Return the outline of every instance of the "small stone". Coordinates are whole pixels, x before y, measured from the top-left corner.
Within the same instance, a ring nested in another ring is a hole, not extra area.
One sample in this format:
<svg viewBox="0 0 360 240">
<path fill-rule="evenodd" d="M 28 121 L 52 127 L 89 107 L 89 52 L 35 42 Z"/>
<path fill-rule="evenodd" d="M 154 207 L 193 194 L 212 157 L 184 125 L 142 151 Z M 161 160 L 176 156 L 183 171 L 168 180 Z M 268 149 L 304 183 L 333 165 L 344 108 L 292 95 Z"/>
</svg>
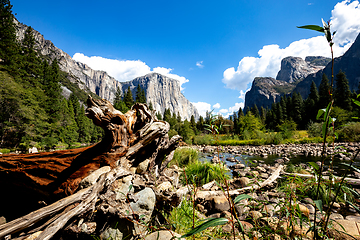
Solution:
<svg viewBox="0 0 360 240">
<path fill-rule="evenodd" d="M 168 182 L 164 182 L 159 185 L 158 186 L 157 188 L 161 191 L 170 191 L 173 187 L 171 183 L 167 181 Z"/>
<path fill-rule="evenodd" d="M 258 211 L 250 211 L 248 216 L 250 216 L 252 220 L 253 219 L 254 221 L 258 220 L 258 219 L 263 217 L 263 215 Z"/>
<path fill-rule="evenodd" d="M 101 175 L 110 171 L 111 170 L 110 166 L 105 166 L 93 172 L 89 175 L 83 179 L 81 181 L 79 185 L 81 189 L 86 188 L 96 183 L 96 182 Z"/>
<path fill-rule="evenodd" d="M 140 163 L 139 164 L 136 169 L 136 173 L 141 174 L 145 172 L 146 172 L 147 169 L 150 161 L 151 160 L 147 159 L 145 160 Z"/>
<path fill-rule="evenodd" d="M 333 220 L 342 220 L 345 218 L 340 214 L 336 213 L 332 213 L 331 215 L 330 213 L 330 219 Z"/>
<path fill-rule="evenodd" d="M 335 202 L 333 204 L 334 209 L 335 208 L 340 208 L 341 207 L 339 203 Z"/>
<path fill-rule="evenodd" d="M 212 205 L 212 211 L 215 212 L 219 212 L 228 211 L 230 208 L 229 202 L 225 196 L 214 196 L 211 203 Z"/>
<path fill-rule="evenodd" d="M 181 235 L 172 231 L 168 230 L 159 230 L 161 231 L 154 232 L 150 234 L 145 237 L 145 240 L 165 240 L 176 239 L 185 240 L 184 238 L 180 238 L 181 236 Z"/>
</svg>

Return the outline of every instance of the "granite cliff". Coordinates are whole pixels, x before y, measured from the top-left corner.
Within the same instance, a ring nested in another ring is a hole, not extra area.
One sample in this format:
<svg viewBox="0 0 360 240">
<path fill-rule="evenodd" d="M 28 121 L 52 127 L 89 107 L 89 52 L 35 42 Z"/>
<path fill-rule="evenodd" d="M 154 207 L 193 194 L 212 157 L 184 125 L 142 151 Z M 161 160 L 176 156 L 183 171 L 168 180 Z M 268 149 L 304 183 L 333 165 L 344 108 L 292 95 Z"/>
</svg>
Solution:
<svg viewBox="0 0 360 240">
<path fill-rule="evenodd" d="M 276 80 L 268 77 L 258 77 L 254 79 L 251 89 L 246 95 L 245 100 L 245 111 L 248 107 L 250 108 L 256 104 L 258 108 L 271 106 L 275 102 L 279 100 L 281 95 L 288 94 L 295 92 L 300 93 L 303 99 L 307 98 L 310 91 L 310 87 L 313 80 L 318 88 L 319 86 L 324 72 L 330 80 L 331 78 L 331 59 L 323 57 L 310 57 L 306 57 L 305 60 L 297 57 L 287 57 L 281 60 L 281 69 L 277 75 Z M 360 33 L 352 45 L 343 56 L 334 59 L 334 77 L 341 70 L 345 73 L 349 82 L 350 91 L 354 91 L 358 90 L 360 79 Z"/>
<path fill-rule="evenodd" d="M 190 119 L 193 114 L 196 119 L 200 118 L 198 112 L 194 105 L 191 104 L 180 91 L 180 84 L 177 80 L 166 77 L 156 73 L 152 73 L 127 82 L 120 82 L 103 71 L 94 70 L 85 64 L 75 61 L 66 53 L 54 45 L 51 41 L 47 40 L 38 32 L 34 30 L 33 32 L 36 43 L 35 48 L 51 62 L 56 58 L 59 63 L 60 69 L 68 74 L 68 78 L 71 82 L 75 83 L 83 90 L 97 94 L 100 97 L 113 102 L 117 88 L 119 88 L 123 93 L 130 86 L 134 96 L 136 88 L 138 84 L 145 90 L 147 101 L 152 103 L 155 110 L 161 113 L 165 112 L 165 108 L 170 108 L 170 111 L 174 113 L 179 113 L 182 119 Z M 17 38 L 21 41 L 24 37 L 25 32 L 28 27 L 24 24 L 17 22 L 18 29 L 17 32 Z M 69 90 L 64 87 L 63 88 L 64 95 L 69 95 Z"/>
<path fill-rule="evenodd" d="M 347 78 L 349 82 L 349 86 L 351 91 L 358 90 L 359 85 L 360 81 L 360 33 L 350 48 L 346 51 L 344 55 L 334 59 L 334 77 L 340 70 L 345 73 Z M 325 73 L 330 81 L 331 77 L 331 62 L 329 62 L 325 68 L 313 74 L 308 75 L 303 81 L 299 83 L 293 91 L 299 92 L 303 98 L 307 98 L 310 91 L 310 87 L 312 80 L 319 87 L 322 77 L 323 73 Z M 335 85 L 335 79 L 334 82 Z"/>
<path fill-rule="evenodd" d="M 245 98 L 245 110 L 252 107 L 256 104 L 258 108 L 262 107 L 266 108 L 268 107 L 270 108 L 273 103 L 279 101 L 281 96 L 287 94 L 291 93 L 298 83 L 308 76 L 309 74 L 313 74 L 324 68 L 324 64 L 330 61 L 330 59 L 322 57 L 306 57 L 304 61 L 301 57 L 294 57 L 290 56 L 285 58 L 281 62 L 281 68 L 277 75 L 276 79 L 269 77 L 256 77 L 253 82 L 250 91 L 247 92 Z"/>
</svg>

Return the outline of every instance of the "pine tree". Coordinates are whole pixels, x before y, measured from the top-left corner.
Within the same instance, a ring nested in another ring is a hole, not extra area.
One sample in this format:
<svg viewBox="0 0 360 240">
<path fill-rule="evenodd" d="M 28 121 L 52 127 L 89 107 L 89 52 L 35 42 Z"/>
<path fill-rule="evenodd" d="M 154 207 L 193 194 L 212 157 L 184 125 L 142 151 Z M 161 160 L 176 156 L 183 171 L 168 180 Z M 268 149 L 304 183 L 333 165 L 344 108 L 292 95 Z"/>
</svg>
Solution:
<svg viewBox="0 0 360 240">
<path fill-rule="evenodd" d="M 320 98 L 318 90 L 314 81 L 312 81 L 310 89 L 310 92 L 308 98 L 312 99 L 316 105 L 317 104 L 318 104 Z"/>
<path fill-rule="evenodd" d="M 73 93 L 71 93 L 68 101 L 69 103 L 69 105 L 71 105 L 73 109 L 74 115 L 74 116 L 76 119 L 80 112 L 80 105 L 78 97 Z"/>
<path fill-rule="evenodd" d="M 158 112 L 157 111 L 156 116 L 158 120 L 162 120 L 162 116 L 160 112 Z"/>
<path fill-rule="evenodd" d="M 261 106 L 260 113 L 260 118 L 263 124 L 265 124 L 266 116 L 266 111 L 263 106 Z"/>
<path fill-rule="evenodd" d="M 43 89 L 46 96 L 46 101 L 43 103 L 45 110 L 49 116 L 49 122 L 51 123 L 55 123 L 59 118 L 59 114 L 61 94 L 61 88 L 59 82 L 59 70 L 60 72 L 59 67 L 57 62 L 55 59 L 52 63 L 50 67 L 45 59 L 42 64 L 43 65 L 42 84 L 42 89 Z"/>
<path fill-rule="evenodd" d="M 282 96 L 280 101 L 281 111 L 282 109 L 283 119 L 284 121 L 288 119 L 289 118 L 288 113 L 286 102 L 286 97 L 284 96 Z"/>
<path fill-rule="evenodd" d="M 116 92 L 115 95 L 114 103 L 113 104 L 114 108 L 122 112 L 122 113 L 126 113 L 129 109 L 124 102 L 122 98 L 121 91 L 119 87 L 118 87 Z"/>
<path fill-rule="evenodd" d="M 191 115 L 190 121 L 190 125 L 191 127 L 195 134 L 196 132 L 197 134 L 197 130 L 198 131 L 196 127 L 196 123 L 194 115 Z"/>
<path fill-rule="evenodd" d="M 323 73 L 321 82 L 319 86 L 319 109 L 324 108 L 330 103 L 331 96 L 330 95 L 330 87 L 329 80 L 325 74 Z"/>
<path fill-rule="evenodd" d="M 15 65 L 19 56 L 19 46 L 17 42 L 16 35 L 16 27 L 14 23 L 14 17 L 12 13 L 12 6 L 9 0 L 0 0 L 0 58 L 4 64 L 10 67 L 10 70 L 14 70 L 18 69 L 13 65 Z"/>
<path fill-rule="evenodd" d="M 22 40 L 23 57 L 22 61 L 24 73 L 26 78 L 35 86 L 38 84 L 38 76 L 40 76 L 41 72 L 41 60 L 38 56 L 37 52 L 35 50 L 35 40 L 32 27 L 28 27 L 25 32 L 23 42 Z"/>
<path fill-rule="evenodd" d="M 136 91 L 136 103 L 146 103 L 146 99 L 145 92 L 140 86 L 140 84 L 138 84 Z"/>
<path fill-rule="evenodd" d="M 85 110 L 83 105 L 81 105 L 81 106 L 78 113 L 76 117 L 76 122 L 78 126 L 79 131 L 78 129 L 79 136 L 78 141 L 81 143 L 89 143 L 91 140 L 91 126 L 92 124 L 90 119 L 85 116 Z"/>
<path fill-rule="evenodd" d="M 292 94 L 292 118 L 297 125 L 300 126 L 302 122 L 303 104 L 303 100 L 300 94 L 296 92 Z"/>
<path fill-rule="evenodd" d="M 171 113 L 169 108 L 166 108 L 164 112 L 163 117 L 162 119 L 167 122 L 169 123 L 171 119 Z"/>
<path fill-rule="evenodd" d="M 78 140 L 79 136 L 78 131 L 78 127 L 75 118 L 74 110 L 71 103 L 70 105 L 66 99 L 63 99 L 61 103 L 61 114 L 62 118 L 61 120 L 60 137 L 62 141 L 70 145 Z"/>
<path fill-rule="evenodd" d="M 336 85 L 336 87 L 334 91 L 334 105 L 346 110 L 351 110 L 351 92 L 349 87 L 348 80 L 346 77 L 345 73 L 340 70 L 335 79 Z"/>
<path fill-rule="evenodd" d="M 154 110 L 151 100 L 149 103 L 149 108 L 152 112 Z"/>
<path fill-rule="evenodd" d="M 250 109 L 252 110 L 250 110 L 255 117 L 259 118 L 260 116 L 258 108 L 256 104 L 254 104 L 254 106 Z"/>
<path fill-rule="evenodd" d="M 196 125 L 197 129 L 201 132 L 204 130 L 204 118 L 201 116 L 200 116 L 198 121 Z"/>
<path fill-rule="evenodd" d="M 129 86 L 125 95 L 123 99 L 123 100 L 125 104 L 128 109 L 132 109 L 130 108 L 134 105 L 134 101 L 130 87 L 131 86 Z"/>
</svg>

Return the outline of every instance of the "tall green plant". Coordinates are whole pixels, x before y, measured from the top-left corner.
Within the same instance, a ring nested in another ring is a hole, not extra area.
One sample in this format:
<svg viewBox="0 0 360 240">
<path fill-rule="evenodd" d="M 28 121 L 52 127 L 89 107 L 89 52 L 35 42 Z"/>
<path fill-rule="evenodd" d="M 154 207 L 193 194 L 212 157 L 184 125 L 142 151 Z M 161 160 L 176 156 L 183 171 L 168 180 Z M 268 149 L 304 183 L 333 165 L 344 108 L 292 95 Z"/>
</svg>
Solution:
<svg viewBox="0 0 360 240">
<path fill-rule="evenodd" d="M 326 141 L 330 126 L 334 124 L 335 119 L 330 117 L 331 109 L 332 111 L 334 99 L 332 98 L 333 90 L 334 72 L 333 74 L 334 65 L 333 44 L 334 46 L 333 38 L 336 32 L 337 31 L 331 32 L 330 25 L 330 21 L 326 22 L 322 19 L 323 26 L 312 25 L 308 25 L 297 27 L 300 28 L 314 30 L 323 33 L 330 47 L 332 63 L 331 68 L 331 74 L 330 97 L 330 103 L 328 104 L 326 109 L 320 109 L 318 113 L 317 118 L 323 117 L 324 122 L 322 128 L 323 145 L 322 150 L 322 158 L 321 165 L 317 172 L 318 178 L 316 194 L 316 200 L 314 201 L 317 207 L 315 210 L 315 216 L 317 209 L 322 210 L 322 201 L 318 199 L 321 187 L 322 180 L 322 172 L 324 167 L 325 157 Z M 314 235 L 315 239 L 324 239 L 327 231 L 327 226 L 328 220 L 321 226 L 317 226 L 316 217 L 314 218 L 312 230 L 314 231 Z"/>
</svg>

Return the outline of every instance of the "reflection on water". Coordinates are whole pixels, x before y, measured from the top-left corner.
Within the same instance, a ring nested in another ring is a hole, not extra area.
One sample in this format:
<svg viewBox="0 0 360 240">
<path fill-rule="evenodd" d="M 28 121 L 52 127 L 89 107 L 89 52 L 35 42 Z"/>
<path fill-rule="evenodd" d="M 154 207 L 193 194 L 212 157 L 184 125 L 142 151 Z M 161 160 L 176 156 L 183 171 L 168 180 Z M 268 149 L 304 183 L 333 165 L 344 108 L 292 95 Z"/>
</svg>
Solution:
<svg viewBox="0 0 360 240">
<path fill-rule="evenodd" d="M 241 155 L 236 155 L 228 153 L 220 153 L 220 159 L 229 167 L 238 163 L 241 163 L 248 167 L 259 162 L 269 165 L 275 165 L 275 160 L 283 158 L 276 155 L 269 155 L 265 158 L 259 156 Z M 318 156 L 294 156 L 289 158 L 290 162 L 283 164 L 292 164 L 297 165 L 301 163 L 315 162 L 321 162 L 322 158 Z M 333 168 L 335 172 L 339 175 L 343 174 L 347 167 L 340 163 L 345 163 L 350 164 L 350 161 L 344 161 L 334 157 L 333 162 Z M 200 153 L 199 155 L 200 161 L 211 161 L 212 158 L 218 154 L 212 154 Z M 331 158 L 326 158 L 324 163 L 325 167 L 330 166 L 331 162 Z M 358 160 L 352 165 L 360 169 L 360 161 Z M 236 161 L 229 161 L 232 157 Z"/>
</svg>

